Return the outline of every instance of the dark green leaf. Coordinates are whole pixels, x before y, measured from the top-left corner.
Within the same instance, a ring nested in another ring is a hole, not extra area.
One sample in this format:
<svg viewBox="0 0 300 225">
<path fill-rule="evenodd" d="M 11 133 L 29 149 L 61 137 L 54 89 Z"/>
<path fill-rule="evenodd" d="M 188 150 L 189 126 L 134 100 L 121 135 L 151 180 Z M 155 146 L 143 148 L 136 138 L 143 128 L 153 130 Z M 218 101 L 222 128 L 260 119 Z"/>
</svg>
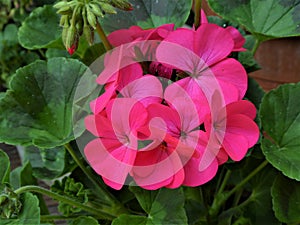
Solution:
<svg viewBox="0 0 300 225">
<path fill-rule="evenodd" d="M 263 225 L 268 224 L 277 225 L 278 221 L 275 217 L 272 207 L 271 188 L 274 180 L 276 176 L 277 172 L 272 166 L 268 165 L 258 173 L 244 186 L 244 190 L 236 207 L 230 208 L 222 212 L 218 219 L 219 222 L 218 225 L 229 225 L 233 224 L 233 221 L 238 221 L 240 217 L 246 218 L 252 222 L 247 224 L 259 225 Z M 234 164 L 230 166 L 231 170 L 231 175 L 228 184 L 234 186 L 239 183 L 264 161 L 264 160 L 252 156 L 245 158 L 242 162 L 238 164 Z"/>
<path fill-rule="evenodd" d="M 67 224 L 72 225 L 99 225 L 98 221 L 94 218 L 89 216 L 82 216 L 78 217 L 78 218 L 74 220 Z"/>
<path fill-rule="evenodd" d="M 129 215 L 122 215 L 117 218 L 113 220 L 112 225 L 123 225 L 127 224 L 134 225 L 151 225 L 154 223 L 149 222 L 149 218 L 141 216 Z"/>
<path fill-rule="evenodd" d="M 83 59 L 82 61 L 87 65 L 93 64 L 92 63 L 106 52 L 106 51 L 102 43 L 97 43 L 99 44 L 96 44 L 87 48 L 84 54 Z"/>
<path fill-rule="evenodd" d="M 32 176 L 32 168 L 29 162 L 26 163 L 26 164 L 13 170 L 10 174 L 10 183 L 14 189 L 20 188 L 21 186 L 30 185 L 35 185 L 37 184 L 37 180 Z"/>
<path fill-rule="evenodd" d="M 64 171 L 65 167 L 65 162 L 66 152 L 64 147 L 58 147 L 50 149 L 39 149 L 33 146 L 30 146 L 25 148 L 25 153 L 24 157 L 25 157 L 24 161 L 29 161 L 32 167 L 32 170 L 33 174 L 36 178 L 43 179 L 48 179 L 50 180 L 58 177 L 62 175 Z"/>
<path fill-rule="evenodd" d="M 185 200 L 185 208 L 187 215 L 189 224 L 198 224 L 199 220 L 202 219 L 206 220 L 206 215 L 207 211 L 205 205 L 205 200 L 203 194 L 201 194 L 203 187 L 186 187 L 184 188 Z"/>
<path fill-rule="evenodd" d="M 275 212 L 276 217 L 282 222 L 288 223 L 291 224 L 299 224 L 300 222 L 300 182 L 298 182 L 294 180 L 289 179 L 279 174 L 275 181 L 273 186 L 272 188 L 273 208 Z"/>
<path fill-rule="evenodd" d="M 31 12 L 30 16 L 26 18 L 22 25 L 19 29 L 19 33 L 18 34 L 20 43 L 24 48 L 31 49 L 36 49 L 49 47 L 53 47 L 53 44 L 57 45 L 56 40 L 60 38 L 61 32 L 59 25 L 59 17 L 52 5 L 46 5 L 43 7 L 37 8 Z"/>
<path fill-rule="evenodd" d="M 155 0 L 133 0 L 129 2 L 133 4 L 134 9 L 130 12 L 126 12 L 119 10 L 116 15 L 111 15 L 107 16 L 103 19 L 102 23 L 104 27 L 107 32 L 111 32 L 123 28 L 128 28 L 133 25 L 138 25 L 145 29 L 150 28 L 157 27 L 164 24 L 170 23 L 174 23 L 177 28 L 183 26 L 188 17 L 192 4 L 192 0 L 179 0 L 175 1 Z"/>
<path fill-rule="evenodd" d="M 53 58 L 46 61 L 38 61 L 18 70 L 11 82 L 10 88 L 5 97 L 0 100 L 0 141 L 15 144 L 19 144 L 24 146 L 33 145 L 43 148 L 51 148 L 65 144 L 73 139 L 72 130 L 72 104 L 77 85 L 81 77 L 87 69 L 85 65 L 74 59 L 57 58 Z"/>
<path fill-rule="evenodd" d="M 259 225 L 271 224 L 274 225 L 279 225 L 279 221 L 275 217 L 274 213 L 272 209 L 271 187 L 276 176 L 276 170 L 270 166 L 263 169 L 263 171 L 258 174 L 249 182 L 251 190 L 251 194 L 249 198 L 249 203 L 243 209 L 245 218 L 249 218 L 252 224 Z"/>
<path fill-rule="evenodd" d="M 300 97 L 300 83 L 296 84 L 289 84 L 283 85 L 276 89 L 269 92 L 263 99 L 260 110 L 259 112 L 263 128 L 267 134 L 263 140 L 262 147 L 263 152 L 269 162 L 284 174 L 289 177 L 295 179 L 300 180 L 300 156 L 299 152 L 300 140 Z"/>
<path fill-rule="evenodd" d="M 219 0 L 208 0 L 209 4 L 214 11 L 226 19 L 232 21 L 236 22 L 244 26 L 249 31 L 262 41 L 267 39 L 283 37 L 296 36 L 300 35 L 300 0 L 263 0 L 231 0 L 227 1 Z"/>
<path fill-rule="evenodd" d="M 14 219 L 0 219 L 0 225 L 39 225 L 40 223 L 40 215 L 39 202 L 37 198 L 37 197 L 30 193 L 25 193 L 21 195 L 21 199 L 22 207 L 20 212 L 19 213 L 18 218 Z"/>
<path fill-rule="evenodd" d="M 3 151 L 0 148 L 0 166 L 1 164 L 0 169 L 0 184 L 3 184 L 4 182 L 8 182 L 9 180 L 10 167 L 10 163 L 8 155 Z"/>
<path fill-rule="evenodd" d="M 53 48 L 49 48 L 48 50 L 47 48 L 46 55 L 46 56 L 48 59 L 56 57 L 62 57 L 69 58 L 70 56 L 68 52 L 67 53 L 66 49 L 59 49 Z"/>
<path fill-rule="evenodd" d="M 245 97 L 251 101 L 256 107 L 258 110 L 260 107 L 260 106 L 263 96 L 264 98 L 265 93 L 261 86 L 252 78 L 250 77 L 248 77 L 248 88 Z"/>
<path fill-rule="evenodd" d="M 133 186 L 129 189 L 136 195 L 137 199 L 142 207 L 148 215 L 148 223 L 153 224 L 178 224 L 182 225 L 187 224 L 187 217 L 184 208 L 184 194 L 182 188 L 174 189 L 168 189 L 164 188 L 156 191 L 148 191 L 143 189 L 136 186 Z"/>
</svg>

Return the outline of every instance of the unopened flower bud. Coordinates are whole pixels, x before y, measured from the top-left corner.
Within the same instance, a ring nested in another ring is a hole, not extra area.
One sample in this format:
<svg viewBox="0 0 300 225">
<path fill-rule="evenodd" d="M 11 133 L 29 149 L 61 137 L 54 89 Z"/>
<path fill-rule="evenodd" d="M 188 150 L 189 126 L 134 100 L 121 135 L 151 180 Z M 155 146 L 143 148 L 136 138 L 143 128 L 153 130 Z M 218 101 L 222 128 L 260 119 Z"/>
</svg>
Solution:
<svg viewBox="0 0 300 225">
<path fill-rule="evenodd" d="M 68 2 L 66 1 L 61 1 L 57 3 L 52 6 L 57 9 L 58 9 L 62 8 L 66 6 L 68 6 Z"/>
<path fill-rule="evenodd" d="M 86 7 L 87 16 L 87 20 L 90 25 L 91 26 L 95 29 L 96 29 L 97 19 L 95 15 L 90 9 L 89 7 Z"/>
<path fill-rule="evenodd" d="M 70 55 L 72 55 L 76 50 L 78 46 L 78 39 L 79 39 L 76 28 L 72 23 L 71 25 L 68 29 L 67 34 L 65 46 Z"/>
<path fill-rule="evenodd" d="M 93 28 L 87 25 L 88 26 L 84 26 L 83 31 L 83 35 L 84 33 L 85 37 L 87 40 L 89 44 L 89 45 L 93 45 L 94 41 L 94 32 Z"/>
<path fill-rule="evenodd" d="M 97 3 L 93 2 L 89 3 L 88 7 L 90 7 L 90 9 L 95 15 L 96 16 L 104 17 L 103 13 L 100 7 Z"/>
<path fill-rule="evenodd" d="M 117 13 L 113 6 L 107 3 L 101 2 L 99 2 L 99 6 L 100 5 L 102 10 L 106 13 L 111 14 L 115 14 Z"/>
<path fill-rule="evenodd" d="M 63 15 L 68 15 L 72 14 L 72 10 L 70 6 L 66 5 L 68 6 L 61 7 L 63 8 L 58 9 L 57 13 Z"/>
<path fill-rule="evenodd" d="M 132 5 L 128 2 L 124 0 L 112 0 L 111 2 L 113 6 L 122 10 L 129 11 L 133 10 L 133 9 Z"/>
</svg>

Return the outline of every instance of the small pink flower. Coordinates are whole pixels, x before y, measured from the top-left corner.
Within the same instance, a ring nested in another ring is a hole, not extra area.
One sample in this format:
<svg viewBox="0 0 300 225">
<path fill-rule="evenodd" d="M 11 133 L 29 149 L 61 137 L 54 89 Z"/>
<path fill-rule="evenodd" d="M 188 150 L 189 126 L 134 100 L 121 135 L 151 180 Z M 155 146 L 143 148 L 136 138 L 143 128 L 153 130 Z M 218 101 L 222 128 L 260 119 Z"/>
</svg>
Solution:
<svg viewBox="0 0 300 225">
<path fill-rule="evenodd" d="M 247 87 L 247 75 L 245 70 L 241 64 L 236 60 L 231 58 L 227 58 L 234 48 L 234 41 L 230 33 L 224 29 L 214 24 L 202 24 L 196 31 L 183 28 L 178 29 L 169 34 L 167 38 L 158 46 L 156 56 L 158 61 L 162 63 L 187 73 L 187 77 L 176 82 L 195 100 L 195 104 L 202 108 L 205 107 L 209 110 L 209 103 L 214 92 L 218 91 L 222 93 L 224 101 L 227 104 L 242 99 L 245 94 Z"/>
<path fill-rule="evenodd" d="M 116 189 L 121 189 L 126 179 L 134 164 L 138 147 L 137 130 L 142 126 L 144 126 L 147 119 L 147 112 L 144 106 L 140 103 L 133 99 L 127 98 L 119 98 L 109 101 L 107 108 L 107 117 L 100 115 L 93 115 L 86 117 L 85 122 L 86 128 L 93 134 L 98 137 L 87 144 L 84 150 L 85 155 L 88 161 L 96 172 L 101 176 L 106 184 Z"/>
<path fill-rule="evenodd" d="M 234 102 L 221 109 L 214 108 L 215 114 L 215 118 L 208 116 L 205 122 L 205 128 L 210 134 L 215 136 L 216 140 L 221 144 L 223 149 L 229 156 L 232 160 L 236 161 L 240 161 L 246 154 L 249 148 L 254 146 L 258 140 L 259 136 L 259 129 L 256 123 L 253 121 L 256 116 L 256 109 L 254 105 L 250 102 L 245 100 L 239 100 L 241 101 Z"/>
</svg>

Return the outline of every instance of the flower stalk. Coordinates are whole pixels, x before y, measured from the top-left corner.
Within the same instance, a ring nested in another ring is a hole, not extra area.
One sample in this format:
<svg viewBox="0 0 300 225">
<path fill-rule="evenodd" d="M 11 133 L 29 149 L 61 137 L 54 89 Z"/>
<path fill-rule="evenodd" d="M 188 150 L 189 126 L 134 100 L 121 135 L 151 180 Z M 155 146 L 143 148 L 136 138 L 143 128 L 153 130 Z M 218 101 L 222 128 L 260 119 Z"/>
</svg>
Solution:
<svg viewBox="0 0 300 225">
<path fill-rule="evenodd" d="M 218 192 L 218 194 L 216 195 L 212 205 L 209 211 L 210 216 L 216 216 L 219 211 L 221 207 L 232 195 L 238 191 L 250 180 L 266 166 L 267 166 L 268 162 L 266 160 L 263 162 L 255 169 L 244 179 L 231 190 L 228 192 Z M 225 177 L 226 179 L 226 176 Z"/>
<path fill-rule="evenodd" d="M 63 196 L 53 192 L 41 187 L 32 185 L 27 185 L 29 186 L 25 186 L 18 188 L 20 189 L 15 190 L 15 193 L 19 195 L 26 192 L 30 192 L 39 193 L 50 197 L 54 199 L 65 203 L 79 208 L 94 215 L 95 215 L 100 218 L 105 219 L 111 220 L 118 216 L 107 212 L 106 212 L 102 209 L 100 209 L 93 207 L 80 203 L 77 201 L 65 196 Z"/>
<path fill-rule="evenodd" d="M 108 40 L 106 35 L 99 22 L 97 20 L 96 25 L 96 30 L 100 38 L 101 39 L 104 46 L 107 52 L 108 51 L 112 49 L 112 47 L 109 41 Z"/>
<path fill-rule="evenodd" d="M 103 195 L 106 199 L 108 201 L 108 205 L 112 205 L 111 209 L 114 212 L 126 213 L 127 211 L 121 203 L 107 190 L 101 186 L 101 185 L 95 177 L 90 170 L 87 169 L 87 168 L 82 161 L 77 155 L 74 150 L 70 144 L 66 144 L 65 147 L 76 163 L 81 169 L 84 173 L 94 185 L 97 190 L 101 193 L 103 193 Z"/>
<path fill-rule="evenodd" d="M 194 26 L 196 30 L 201 24 L 201 14 L 202 0 L 195 0 L 194 3 L 194 14 L 195 12 L 194 19 Z"/>
</svg>

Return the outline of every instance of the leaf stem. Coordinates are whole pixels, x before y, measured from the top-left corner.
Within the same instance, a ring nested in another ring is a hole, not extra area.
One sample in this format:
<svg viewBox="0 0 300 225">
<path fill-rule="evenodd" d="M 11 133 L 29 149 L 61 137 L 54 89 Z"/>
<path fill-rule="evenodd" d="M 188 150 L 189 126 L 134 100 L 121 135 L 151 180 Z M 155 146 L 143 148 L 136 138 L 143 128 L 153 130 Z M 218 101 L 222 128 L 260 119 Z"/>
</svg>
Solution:
<svg viewBox="0 0 300 225">
<path fill-rule="evenodd" d="M 112 49 L 112 47 L 109 41 L 108 40 L 106 35 L 99 22 L 97 20 L 96 26 L 96 30 L 100 38 L 101 39 L 104 46 L 107 52 L 108 51 Z"/>
<path fill-rule="evenodd" d="M 220 207 L 236 192 L 238 191 L 251 179 L 259 172 L 269 163 L 266 160 L 263 162 L 255 169 L 245 178 L 231 190 L 229 192 L 225 193 L 221 192 L 215 196 L 215 198 L 209 211 L 209 214 L 212 216 L 216 216 L 219 211 Z M 225 178 L 224 179 L 225 181 Z"/>
<path fill-rule="evenodd" d="M 87 167 L 83 164 L 82 160 L 78 157 L 71 145 L 69 143 L 65 145 L 65 147 L 68 151 L 74 160 L 81 169 L 83 172 L 85 174 L 98 190 L 99 192 L 103 193 L 103 194 L 106 199 L 110 204 L 108 205 L 112 205 L 116 210 L 120 210 L 120 212 L 124 212 L 123 213 L 127 211 L 121 203 L 107 190 L 101 186 L 101 185 L 91 171 L 87 169 Z"/>
<path fill-rule="evenodd" d="M 15 190 L 15 193 L 19 195 L 20 194 L 27 192 L 31 192 L 38 193 L 49 196 L 50 197 L 54 199 L 65 203 L 79 208 L 85 211 L 102 218 L 103 219 L 107 219 L 111 220 L 115 218 L 116 216 L 117 215 L 112 215 L 99 209 L 80 203 L 77 201 L 65 196 L 63 196 L 53 192 L 41 187 L 32 185 L 27 185 L 29 186 L 25 186 L 18 188 L 20 189 Z"/>
<path fill-rule="evenodd" d="M 221 185 L 217 193 L 217 195 L 221 194 L 224 190 L 227 184 L 227 182 L 231 175 L 231 171 L 229 170 L 227 170 L 224 178 L 222 183 L 221 184 Z"/>
<path fill-rule="evenodd" d="M 196 30 L 201 24 L 201 12 L 202 0 L 195 0 L 194 3 L 194 26 Z"/>
<path fill-rule="evenodd" d="M 257 50 L 261 43 L 262 42 L 258 39 L 256 39 L 255 42 L 253 49 L 251 51 L 252 55 L 254 56 Z"/>
</svg>

